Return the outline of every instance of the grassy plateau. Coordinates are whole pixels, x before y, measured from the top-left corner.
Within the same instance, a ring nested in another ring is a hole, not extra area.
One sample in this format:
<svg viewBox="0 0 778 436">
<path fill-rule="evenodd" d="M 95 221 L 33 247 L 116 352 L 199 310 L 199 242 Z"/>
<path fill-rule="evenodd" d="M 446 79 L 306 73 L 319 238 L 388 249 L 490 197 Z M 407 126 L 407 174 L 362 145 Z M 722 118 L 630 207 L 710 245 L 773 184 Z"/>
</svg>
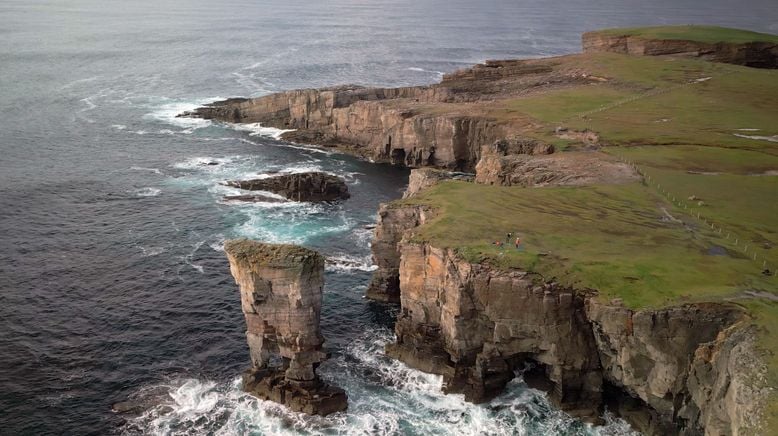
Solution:
<svg viewBox="0 0 778 436">
<path fill-rule="evenodd" d="M 593 53 L 538 60 L 565 74 L 572 72 L 597 80 L 573 82 L 569 85 L 496 100 L 491 104 L 470 107 L 523 135 L 553 143 L 561 149 L 578 149 L 582 145 L 556 136 L 556 127 L 598 132 L 601 150 L 637 165 L 644 180 L 630 184 L 577 187 L 528 188 L 488 186 L 462 182 L 447 181 L 402 202 L 429 205 L 438 210 L 437 217 L 420 229 L 415 238 L 455 250 L 466 259 L 499 267 L 527 269 L 576 288 L 596 290 L 606 301 L 617 297 L 633 309 L 655 308 L 691 302 L 726 301 L 746 307 L 762 330 L 760 343 L 768 358 L 770 383 L 778 387 L 778 269 L 778 71 L 670 57 L 641 57 L 607 53 Z M 606 33 L 707 42 L 778 41 L 778 36 L 707 26 L 682 26 L 605 30 Z M 769 428 L 778 429 L 778 397 L 774 396 L 768 410 Z M 504 241 L 507 231 L 519 235 L 523 241 L 518 251 L 510 243 L 498 248 L 493 241 Z"/>
</svg>

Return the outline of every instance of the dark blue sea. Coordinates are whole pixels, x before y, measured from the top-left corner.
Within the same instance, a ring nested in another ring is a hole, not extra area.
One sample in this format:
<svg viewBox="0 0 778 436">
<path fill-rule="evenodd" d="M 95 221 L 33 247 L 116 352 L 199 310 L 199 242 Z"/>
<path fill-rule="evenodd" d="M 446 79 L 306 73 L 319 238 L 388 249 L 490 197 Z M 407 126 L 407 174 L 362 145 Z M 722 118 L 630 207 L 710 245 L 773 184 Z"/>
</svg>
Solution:
<svg viewBox="0 0 778 436">
<path fill-rule="evenodd" d="M 610 418 L 605 427 L 592 427 L 555 410 L 542 394 L 515 380 L 504 394 L 486 405 L 467 404 L 461 396 L 441 394 L 441 380 L 383 357 L 382 347 L 391 340 L 395 308 L 362 299 L 372 268 L 368 246 L 378 204 L 401 196 L 408 171 L 276 140 L 277 131 L 259 126 L 237 126 L 174 117 L 177 113 L 217 99 L 347 83 L 389 86 L 430 84 L 446 73 L 488 59 L 548 56 L 578 51 L 581 32 L 603 27 L 663 23 L 711 23 L 778 33 L 776 0 L 571 0 L 451 0 L 217 1 L 1 0 L 0 5 L 0 435 L 72 434 L 344 434 L 623 435 L 631 432 L 624 422 Z M 223 252 L 223 240 L 237 237 L 302 244 L 328 255 L 322 329 L 333 357 L 320 368 L 324 377 L 348 391 L 350 412 L 323 418 L 305 417 L 239 392 L 239 374 L 249 363 L 239 296 Z M 277 172 L 323 170 L 346 177 L 353 198 L 337 205 L 229 203 L 221 198 L 234 192 L 219 182 Z M 130 413 L 112 412 L 114 403 L 130 404 Z"/>
</svg>

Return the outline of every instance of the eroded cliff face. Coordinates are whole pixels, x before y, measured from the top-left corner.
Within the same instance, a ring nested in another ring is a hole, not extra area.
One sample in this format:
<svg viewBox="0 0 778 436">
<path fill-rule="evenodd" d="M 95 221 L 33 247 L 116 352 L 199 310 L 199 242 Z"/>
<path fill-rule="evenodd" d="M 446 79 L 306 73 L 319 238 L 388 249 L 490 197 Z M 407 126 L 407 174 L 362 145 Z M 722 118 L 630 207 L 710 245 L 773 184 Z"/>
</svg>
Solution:
<svg viewBox="0 0 778 436">
<path fill-rule="evenodd" d="M 230 263 L 230 270 L 240 288 L 241 303 L 247 326 L 246 334 L 253 366 L 243 373 L 243 389 L 260 398 L 277 402 L 304 413 L 324 415 L 347 409 L 347 399 L 344 390 L 326 384 L 318 378 L 315 368 L 328 357 L 322 350 L 324 339 L 319 330 L 324 268 L 324 258 L 316 252 L 297 246 L 268 244 L 246 240 L 234 240 L 225 242 L 225 251 Z"/>
<path fill-rule="evenodd" d="M 465 173 L 453 172 L 432 168 L 421 168 L 411 170 L 407 187 L 403 194 L 403 199 L 411 198 L 422 191 L 433 186 L 445 180 L 457 180 L 470 182 L 474 181 L 475 177 L 472 173 Z"/>
<path fill-rule="evenodd" d="M 398 303 L 400 300 L 400 287 L 399 276 L 400 256 L 399 245 L 405 236 L 409 236 L 411 230 L 423 224 L 430 217 L 429 208 L 413 205 L 398 205 L 389 203 L 379 205 L 378 219 L 371 247 L 373 263 L 377 268 L 373 275 L 372 280 L 366 292 L 366 297 L 378 301 Z"/>
<path fill-rule="evenodd" d="M 742 65 L 761 68 L 778 68 L 778 44 L 766 42 L 728 43 L 705 43 L 693 41 L 660 39 L 648 39 L 636 36 L 626 35 L 614 35 L 595 31 L 582 34 L 582 43 L 584 52 L 611 52 L 615 53 L 650 56 L 668 55 L 699 58 L 704 60 Z"/>
<path fill-rule="evenodd" d="M 400 279 L 402 312 L 396 323 L 397 342 L 387 347 L 387 353 L 419 369 L 443 375 L 447 392 L 463 393 L 468 400 L 476 402 L 487 401 L 501 392 L 507 382 L 514 378 L 514 372 L 529 363 L 537 365 L 544 377 L 553 383 L 552 396 L 565 408 L 588 416 L 595 412 L 592 407 L 600 397 L 601 379 L 598 356 L 590 351 L 595 347 L 594 338 L 583 317 L 583 298 L 554 283 L 545 283 L 538 276 L 524 272 L 505 272 L 460 260 L 451 250 L 439 249 L 426 244 L 402 243 L 401 248 Z"/>
<path fill-rule="evenodd" d="M 488 185 L 533 187 L 554 186 L 577 186 L 597 184 L 615 184 L 632 182 L 641 179 L 638 173 L 630 166 L 600 152 L 593 151 L 553 153 L 553 148 L 548 149 L 534 141 L 519 141 L 523 146 L 506 147 L 501 145 L 504 141 L 499 141 L 492 145 L 484 146 L 476 170 L 475 182 Z"/>
<path fill-rule="evenodd" d="M 545 90 L 589 83 L 594 80 L 582 74 L 575 65 L 537 60 L 512 60 L 508 61 L 492 61 L 447 75 L 441 83 L 429 86 L 394 88 L 366 88 L 354 86 L 288 91 L 252 99 L 232 99 L 213 103 L 179 115 L 239 123 L 260 123 L 264 126 L 294 130 L 283 134 L 284 139 L 304 143 L 336 147 L 340 150 L 379 162 L 385 162 L 412 167 L 432 166 L 445 169 L 472 172 L 480 157 L 481 147 L 508 136 L 512 131 L 534 125 L 531 120 L 493 117 L 487 109 L 495 100 L 509 98 Z"/>
<path fill-rule="evenodd" d="M 242 123 L 260 123 L 264 126 L 296 130 L 283 135 L 286 139 L 327 146 L 333 146 L 377 162 L 384 162 L 411 167 L 431 166 L 462 170 L 472 170 L 479 157 L 481 144 L 492 142 L 503 135 L 501 126 L 491 120 L 478 117 L 447 114 L 435 115 L 414 110 L 414 106 L 430 101 L 445 101 L 448 97 L 447 88 L 347 88 L 315 89 L 284 92 L 254 99 L 216 102 L 186 115 Z"/>
<path fill-rule="evenodd" d="M 664 309 L 632 311 L 616 301 L 604 305 L 594 293 L 569 289 L 524 271 L 502 271 L 463 260 L 453 251 L 407 240 L 400 243 L 399 285 L 402 310 L 396 324 L 396 343 L 387 346 L 387 353 L 420 370 L 443 375 L 445 391 L 464 394 L 469 401 L 485 401 L 500 393 L 515 372 L 529 364 L 535 367 L 524 375 L 529 382 L 542 380 L 552 399 L 564 409 L 579 416 L 597 417 L 605 404 L 646 434 L 721 435 L 758 433 L 759 412 L 767 393 L 763 378 L 766 370 L 754 346 L 754 332 L 745 314 L 735 306 L 723 304 L 692 304 Z"/>
</svg>

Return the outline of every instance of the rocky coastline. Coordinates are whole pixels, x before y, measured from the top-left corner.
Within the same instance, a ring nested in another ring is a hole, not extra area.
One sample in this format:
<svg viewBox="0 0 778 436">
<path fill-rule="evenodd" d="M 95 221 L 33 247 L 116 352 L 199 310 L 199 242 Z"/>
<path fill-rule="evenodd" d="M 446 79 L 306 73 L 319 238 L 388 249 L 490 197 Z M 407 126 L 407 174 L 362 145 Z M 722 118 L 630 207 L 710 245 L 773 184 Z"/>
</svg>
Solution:
<svg viewBox="0 0 778 436">
<path fill-rule="evenodd" d="M 401 305 L 395 327 L 396 341 L 386 347 L 386 354 L 422 371 L 442 375 L 446 392 L 463 394 L 468 401 L 485 402 L 495 397 L 521 371 L 528 383 L 548 391 L 549 398 L 569 413 L 596 422 L 607 407 L 645 434 L 716 435 L 752 434 L 760 429 L 769 388 L 763 383 L 767 369 L 751 315 L 742 306 L 726 301 L 697 301 L 660 307 L 632 308 L 619 299 L 603 300 L 598 288 L 570 286 L 526 268 L 503 268 L 488 260 L 474 262 L 452 247 L 418 237 L 418 229 L 439 217 L 440 211 L 428 203 L 408 201 L 448 180 L 494 186 L 536 188 L 557 186 L 574 187 L 647 182 L 636 167 L 599 150 L 608 141 L 593 131 L 569 129 L 561 123 L 551 134 L 529 117 L 504 117 L 511 98 L 617 80 L 582 70 L 576 57 L 601 52 L 646 56 L 677 56 L 775 69 L 778 50 L 772 43 L 710 44 L 680 40 L 663 41 L 594 32 L 583 35 L 584 55 L 543 60 L 493 61 L 445 76 L 440 84 L 420 87 L 392 88 L 343 87 L 289 91 L 253 99 L 234 99 L 218 102 L 181 115 L 289 129 L 283 139 L 330 147 L 368 159 L 413 168 L 404 199 L 381 205 L 371 247 L 375 270 L 366 298 Z M 254 366 L 244 376 L 244 389 L 303 411 L 323 414 L 345 409 L 345 393 L 318 381 L 313 370 L 323 358 L 318 330 L 321 278 L 315 254 L 301 256 L 306 288 L 319 288 L 319 297 L 313 296 L 310 349 L 280 352 L 289 361 L 283 372 L 267 369 L 263 336 L 267 331 L 254 318 L 262 317 L 256 277 L 278 277 L 278 271 L 247 274 L 261 266 L 239 262 L 237 244 L 225 246 L 242 293 Z M 326 189 L 297 189 L 297 201 L 308 201 L 299 192 L 314 191 L 315 200 L 345 198 L 349 195 L 328 181 Z M 291 198 L 283 189 L 268 189 L 268 179 L 229 183 L 243 189 L 271 190 Z M 293 374 L 297 359 L 305 363 L 304 378 Z M 312 402 L 319 395 L 335 407 Z"/>
</svg>

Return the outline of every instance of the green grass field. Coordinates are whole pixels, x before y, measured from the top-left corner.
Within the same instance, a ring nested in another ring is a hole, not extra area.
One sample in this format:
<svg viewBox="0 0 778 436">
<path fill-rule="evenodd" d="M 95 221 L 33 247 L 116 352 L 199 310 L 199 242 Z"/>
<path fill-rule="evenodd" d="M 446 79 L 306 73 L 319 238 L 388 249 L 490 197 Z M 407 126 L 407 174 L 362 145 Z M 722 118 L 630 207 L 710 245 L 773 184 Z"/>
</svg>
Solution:
<svg viewBox="0 0 778 436">
<path fill-rule="evenodd" d="M 778 291 L 777 279 L 761 275 L 761 265 L 725 242 L 719 235 L 680 210 L 649 187 L 641 183 L 575 188 L 526 188 L 485 186 L 462 182 L 445 182 L 405 202 L 431 205 L 439 211 L 438 216 L 422 228 L 416 237 L 440 247 L 455 248 L 465 259 L 475 262 L 486 262 L 501 268 L 516 268 L 533 271 L 572 287 L 597 290 L 604 299 L 621 298 L 627 306 L 634 308 L 659 307 L 690 301 L 707 301 L 735 296 L 746 290 Z M 509 246 L 497 247 L 492 242 L 504 240 L 506 232 L 513 232 L 523 237 L 522 251 Z"/>
<path fill-rule="evenodd" d="M 662 26 L 606 29 L 596 31 L 599 33 L 616 36 L 634 36 L 650 39 L 683 40 L 710 43 L 726 42 L 731 43 L 764 42 L 778 42 L 778 36 L 774 35 L 724 27 L 699 25 L 682 25 L 678 26 Z"/>
<path fill-rule="evenodd" d="M 687 302 L 728 301 L 745 306 L 762 330 L 759 340 L 769 365 L 770 384 L 778 387 L 778 303 L 771 298 L 749 298 L 746 290 L 778 295 L 778 277 L 761 274 L 765 265 L 771 270 L 778 268 L 778 142 L 767 140 L 778 135 L 778 72 L 690 59 L 643 57 L 598 53 L 555 58 L 549 64 L 573 66 L 599 79 L 496 101 L 490 106 L 477 108 L 486 116 L 512 127 L 521 134 L 553 143 L 561 150 L 578 147 L 575 141 L 559 139 L 554 132 L 557 126 L 598 132 L 604 152 L 635 162 L 646 177 L 642 183 L 568 188 L 497 187 L 446 181 L 403 203 L 427 204 L 439 210 L 435 218 L 419 229 L 416 239 L 454 250 L 471 262 L 486 262 L 496 267 L 529 270 L 576 288 L 596 290 L 603 300 L 618 298 L 633 309 L 663 307 Z M 681 26 L 605 30 L 609 33 L 708 42 L 778 41 L 778 36 L 707 26 Z M 504 240 L 506 232 L 518 233 L 523 239 L 522 250 L 492 244 Z M 778 392 L 767 409 L 769 428 L 778 428 Z"/>
</svg>

